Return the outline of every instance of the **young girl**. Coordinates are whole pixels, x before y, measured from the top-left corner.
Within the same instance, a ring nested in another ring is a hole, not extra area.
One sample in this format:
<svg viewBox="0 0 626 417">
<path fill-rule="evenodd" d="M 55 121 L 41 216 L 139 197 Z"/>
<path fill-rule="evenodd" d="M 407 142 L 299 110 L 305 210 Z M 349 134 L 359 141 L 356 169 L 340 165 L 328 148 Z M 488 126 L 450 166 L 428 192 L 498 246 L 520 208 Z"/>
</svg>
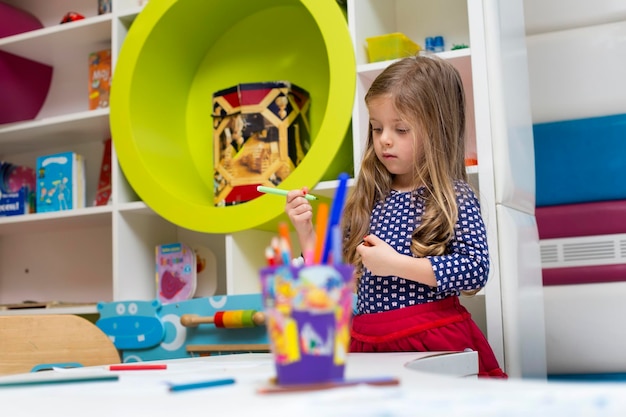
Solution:
<svg viewBox="0 0 626 417">
<path fill-rule="evenodd" d="M 485 228 L 481 215 L 479 201 L 468 183 L 464 161 L 465 101 L 463 86 L 458 72 L 452 65 L 439 58 L 416 56 L 403 59 L 389 66 L 374 81 L 365 97 L 370 127 L 360 172 L 346 202 L 342 224 L 344 232 L 344 254 L 347 261 L 355 266 L 358 278 L 357 293 L 357 310 L 353 320 L 350 350 L 357 352 L 413 351 L 460 351 L 471 349 L 479 353 L 479 376 L 505 377 L 486 339 L 458 298 L 462 292 L 475 293 L 486 284 L 489 270 L 489 258 Z M 303 196 L 308 189 L 289 191 L 285 210 L 296 230 L 302 248 L 311 248 L 315 241 L 311 206 Z"/>
</svg>

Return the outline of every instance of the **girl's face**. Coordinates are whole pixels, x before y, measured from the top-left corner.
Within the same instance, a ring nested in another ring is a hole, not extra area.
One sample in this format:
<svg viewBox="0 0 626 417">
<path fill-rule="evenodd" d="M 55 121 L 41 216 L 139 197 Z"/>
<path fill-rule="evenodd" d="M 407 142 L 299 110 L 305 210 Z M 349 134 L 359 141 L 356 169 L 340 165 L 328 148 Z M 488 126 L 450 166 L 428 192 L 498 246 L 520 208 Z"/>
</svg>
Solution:
<svg viewBox="0 0 626 417">
<path fill-rule="evenodd" d="M 387 96 L 372 98 L 368 103 L 369 119 L 375 152 L 379 160 L 393 176 L 392 186 L 399 191 L 407 191 L 413 189 L 415 185 L 413 176 L 415 163 L 421 156 L 422 150 L 421 141 L 415 139 L 417 134 L 407 122 L 402 120 L 393 105 L 393 100 Z"/>
</svg>

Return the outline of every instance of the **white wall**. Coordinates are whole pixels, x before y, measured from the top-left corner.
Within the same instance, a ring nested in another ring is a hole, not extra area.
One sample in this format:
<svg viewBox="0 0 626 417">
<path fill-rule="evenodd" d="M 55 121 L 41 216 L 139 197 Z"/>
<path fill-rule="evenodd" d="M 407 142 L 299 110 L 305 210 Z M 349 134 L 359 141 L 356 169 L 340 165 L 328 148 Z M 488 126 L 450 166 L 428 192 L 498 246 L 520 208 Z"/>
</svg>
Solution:
<svg viewBox="0 0 626 417">
<path fill-rule="evenodd" d="M 525 25 L 526 29 L 531 108 L 533 123 L 540 123 L 603 116 L 626 113 L 626 77 L 623 72 L 626 67 L 626 0 L 524 0 Z M 621 326 L 611 326 L 611 318 L 621 318 L 626 312 L 623 304 L 616 301 L 626 298 L 626 282 L 621 283 L 544 287 L 546 339 L 546 354 L 548 373 L 587 373 L 626 372 L 626 362 L 622 359 L 626 344 L 626 333 Z"/>
<path fill-rule="evenodd" d="M 524 9 L 527 40 L 532 119 L 536 123 L 626 113 L 626 78 L 623 71 L 626 66 L 626 0 L 524 0 Z"/>
</svg>

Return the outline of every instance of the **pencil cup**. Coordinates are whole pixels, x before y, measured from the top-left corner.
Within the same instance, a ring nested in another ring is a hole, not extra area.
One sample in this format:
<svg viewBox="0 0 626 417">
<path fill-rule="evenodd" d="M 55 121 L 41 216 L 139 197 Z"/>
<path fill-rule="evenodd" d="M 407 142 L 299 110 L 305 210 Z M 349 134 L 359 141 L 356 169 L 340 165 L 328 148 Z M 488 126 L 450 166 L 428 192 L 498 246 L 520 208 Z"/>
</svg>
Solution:
<svg viewBox="0 0 626 417">
<path fill-rule="evenodd" d="M 342 380 L 344 376 L 344 369 L 350 338 L 350 324 L 352 316 L 352 295 L 354 287 L 353 267 L 349 265 L 315 265 L 301 267 L 281 266 L 264 268 L 260 271 L 261 285 L 267 320 L 266 325 L 271 349 L 275 361 L 278 385 L 283 385 L 317 383 Z"/>
</svg>

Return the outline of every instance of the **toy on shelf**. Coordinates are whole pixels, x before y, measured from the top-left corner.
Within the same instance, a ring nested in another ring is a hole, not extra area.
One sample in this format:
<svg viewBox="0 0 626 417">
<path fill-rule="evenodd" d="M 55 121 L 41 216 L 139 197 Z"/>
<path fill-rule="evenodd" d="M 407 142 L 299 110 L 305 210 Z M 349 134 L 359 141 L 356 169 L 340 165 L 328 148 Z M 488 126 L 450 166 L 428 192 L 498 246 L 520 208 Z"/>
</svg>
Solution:
<svg viewBox="0 0 626 417">
<path fill-rule="evenodd" d="M 85 18 L 82 14 L 75 12 L 69 12 L 65 14 L 59 24 L 63 24 L 73 22 L 80 20 L 82 20 Z"/>
<path fill-rule="evenodd" d="M 234 310 L 230 311 L 218 311 L 212 316 L 201 316 L 194 314 L 185 314 L 181 316 L 180 321 L 183 326 L 188 327 L 196 327 L 201 324 L 214 324 L 216 328 L 238 328 L 253 327 L 265 325 L 265 314 L 262 312 L 254 310 Z"/>
<path fill-rule="evenodd" d="M 112 0 L 98 0 L 98 15 L 110 13 L 112 12 Z"/>
<path fill-rule="evenodd" d="M 414 42 L 403 33 L 396 32 L 367 38 L 366 37 L 368 58 L 370 63 L 395 59 L 414 55 L 421 50 L 421 46 Z"/>
</svg>

